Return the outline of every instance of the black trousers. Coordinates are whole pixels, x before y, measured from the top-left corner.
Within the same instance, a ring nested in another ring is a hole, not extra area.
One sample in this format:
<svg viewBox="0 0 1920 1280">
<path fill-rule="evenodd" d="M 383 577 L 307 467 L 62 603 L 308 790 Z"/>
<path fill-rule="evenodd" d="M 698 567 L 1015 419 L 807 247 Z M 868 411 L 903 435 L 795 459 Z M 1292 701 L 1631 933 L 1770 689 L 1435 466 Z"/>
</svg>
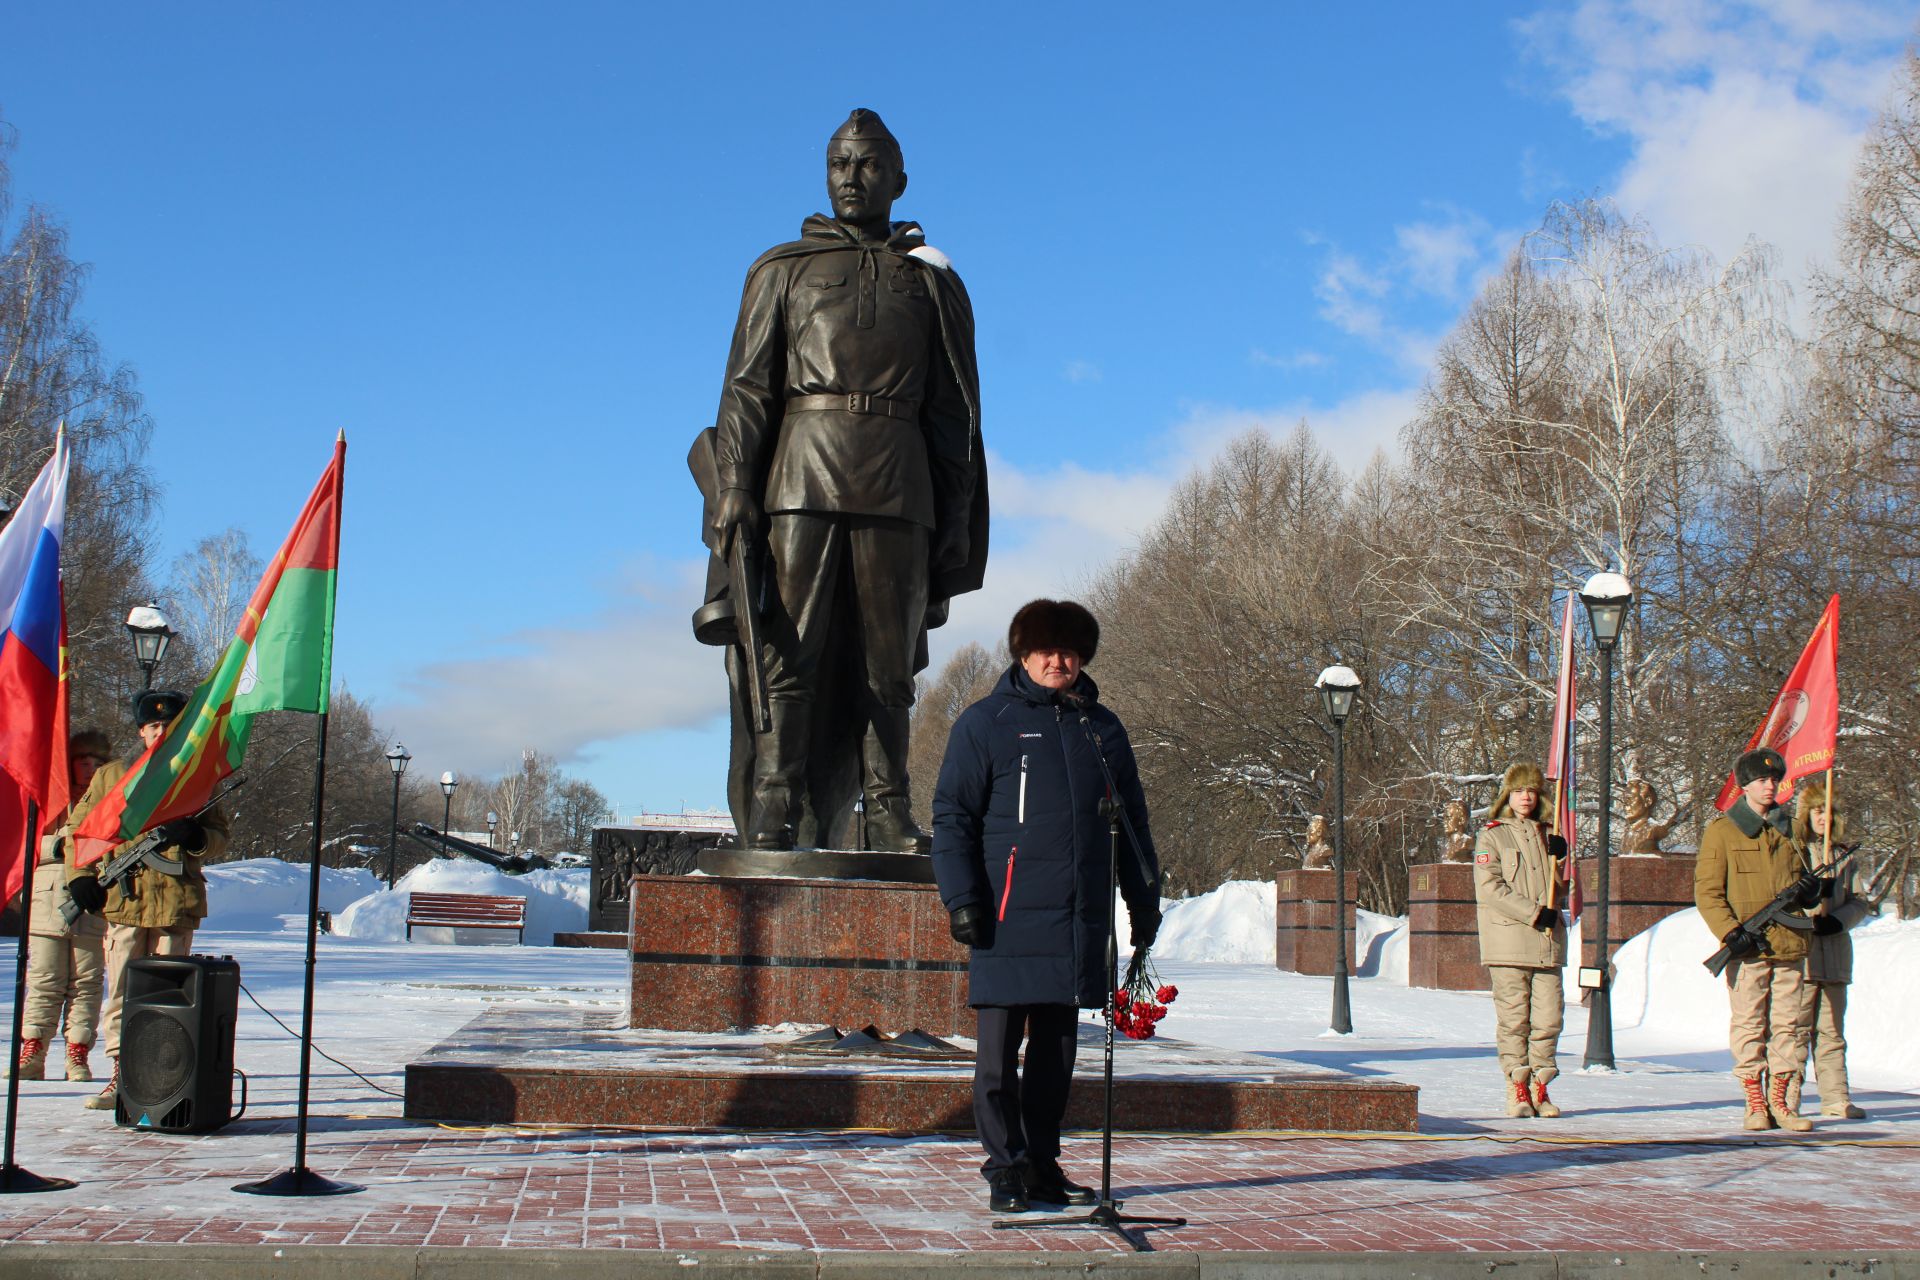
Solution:
<svg viewBox="0 0 1920 1280">
<path fill-rule="evenodd" d="M 1038 1004 L 977 1008 L 977 1048 L 973 1092 L 976 1127 L 987 1158 L 981 1169 L 987 1175 L 1025 1163 L 1037 1165 L 1059 1159 L 1060 1131 L 1068 1097 L 1077 1045 L 1078 1009 L 1068 1005 Z M 1022 1038 L 1027 1042 L 1024 1074 L 1018 1069 Z"/>
</svg>

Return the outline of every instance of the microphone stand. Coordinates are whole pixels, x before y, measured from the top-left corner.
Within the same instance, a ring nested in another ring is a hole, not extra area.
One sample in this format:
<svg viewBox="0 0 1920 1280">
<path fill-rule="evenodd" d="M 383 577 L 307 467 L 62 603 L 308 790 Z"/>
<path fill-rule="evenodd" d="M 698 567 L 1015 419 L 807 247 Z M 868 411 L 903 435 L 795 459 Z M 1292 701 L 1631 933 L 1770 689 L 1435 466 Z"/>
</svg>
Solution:
<svg viewBox="0 0 1920 1280">
<path fill-rule="evenodd" d="M 1118 892 L 1119 841 L 1123 824 L 1144 880 L 1154 885 L 1141 845 L 1120 801 L 1114 779 L 1105 757 L 1102 741 L 1083 706 L 1079 711 L 1080 721 L 1105 778 L 1106 793 L 1099 803 L 1099 813 L 1107 818 L 1109 839 L 1106 944 L 1105 955 L 1107 979 L 1104 1003 L 1104 1080 L 1101 1179 L 1099 1198 L 1091 1213 L 1030 1219 L 1002 1219 L 992 1222 L 994 1230 L 1060 1226 L 1089 1226 L 1114 1232 L 1137 1252 L 1151 1252 L 1151 1245 L 1127 1231 L 1127 1225 L 1177 1227 L 1188 1225 L 1185 1217 L 1152 1217 L 1122 1214 L 1112 1189 L 1112 1156 L 1114 1103 L 1115 987 L 1117 980 L 1117 919 L 1113 904 Z"/>
</svg>

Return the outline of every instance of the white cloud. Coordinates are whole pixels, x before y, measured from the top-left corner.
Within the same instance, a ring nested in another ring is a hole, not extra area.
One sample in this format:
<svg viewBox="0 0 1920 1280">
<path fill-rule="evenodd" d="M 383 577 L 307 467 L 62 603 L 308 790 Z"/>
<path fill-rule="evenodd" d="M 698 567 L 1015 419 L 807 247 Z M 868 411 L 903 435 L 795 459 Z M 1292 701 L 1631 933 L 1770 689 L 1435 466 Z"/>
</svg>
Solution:
<svg viewBox="0 0 1920 1280">
<path fill-rule="evenodd" d="M 1460 294 L 1464 278 L 1467 282 L 1497 248 L 1488 243 L 1489 227 L 1485 220 L 1473 214 L 1456 213 L 1442 221 L 1417 221 L 1396 227 L 1396 240 L 1401 254 L 1403 272 L 1413 287 L 1442 298 L 1455 300 Z"/>
<path fill-rule="evenodd" d="M 1324 367 L 1331 363 L 1331 358 L 1322 352 L 1306 349 L 1302 349 L 1287 353 L 1272 353 L 1260 348 L 1254 348 L 1249 354 L 1250 363 L 1259 366 L 1292 370 Z"/>
<path fill-rule="evenodd" d="M 1644 0 L 1586 0 L 1569 14 L 1556 8 L 1520 24 L 1522 35 L 1555 78 L 1555 90 L 1587 125 L 1629 139 L 1633 149 L 1614 192 L 1627 214 L 1645 217 L 1663 242 L 1701 244 L 1725 260 L 1753 236 L 1777 247 L 1789 278 L 1802 278 L 1809 261 L 1829 254 L 1836 215 L 1844 200 L 1862 133 L 1882 103 L 1913 19 L 1907 8 L 1834 0 L 1778 0 L 1760 4 L 1710 0 L 1675 5 Z"/>
<path fill-rule="evenodd" d="M 936 670 L 959 646 L 972 640 L 990 648 L 1003 637 L 1008 620 L 1019 605 L 1038 596 L 1078 596 L 1135 546 L 1161 517 L 1174 486 L 1217 455 L 1229 439 L 1255 429 L 1284 437 L 1304 420 L 1336 463 L 1351 476 L 1366 466 L 1378 451 L 1395 454 L 1399 430 L 1415 411 L 1418 389 L 1404 387 L 1366 391 L 1327 405 L 1301 399 L 1264 409 L 1196 404 L 1154 445 L 1143 450 L 1144 463 L 1138 470 L 1098 470 L 1067 462 L 1031 470 L 989 453 L 993 517 L 991 554 L 984 589 L 955 600 L 949 623 L 930 637 L 931 669 Z"/>
<path fill-rule="evenodd" d="M 598 610 L 575 624 L 529 628 L 504 635 L 495 648 L 472 656 L 430 663 L 400 681 L 397 694 L 381 706 L 381 717 L 418 758 L 447 761 L 458 774 L 491 774 L 510 768 L 524 746 L 534 745 L 568 763 L 580 760 L 590 747 L 648 731 L 700 725 L 725 708 L 726 685 L 717 651 L 693 640 L 689 619 L 704 590 L 704 562 L 632 565 L 609 589 Z"/>
<path fill-rule="evenodd" d="M 1356 256 L 1330 246 L 1324 267 L 1315 287 L 1322 317 L 1346 333 L 1376 341 L 1386 335 L 1387 321 L 1380 301 L 1389 291 L 1389 281 L 1381 274 L 1364 266 Z"/>
<path fill-rule="evenodd" d="M 1063 375 L 1067 381 L 1074 383 L 1099 382 L 1103 376 L 1103 371 L 1098 364 L 1087 360 L 1077 359 L 1068 362 L 1063 371 Z"/>
</svg>

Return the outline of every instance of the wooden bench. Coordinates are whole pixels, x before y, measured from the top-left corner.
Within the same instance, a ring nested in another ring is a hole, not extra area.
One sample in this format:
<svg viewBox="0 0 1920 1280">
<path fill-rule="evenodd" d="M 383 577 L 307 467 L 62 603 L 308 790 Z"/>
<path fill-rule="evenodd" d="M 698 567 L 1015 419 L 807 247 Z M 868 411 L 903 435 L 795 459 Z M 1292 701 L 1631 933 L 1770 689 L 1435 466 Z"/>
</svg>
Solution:
<svg viewBox="0 0 1920 1280">
<path fill-rule="evenodd" d="M 410 893 L 405 935 L 410 942 L 412 927 L 431 927 L 513 929 L 518 933 L 518 941 L 524 942 L 526 898 L 518 896 L 499 896 L 467 894 Z"/>
</svg>

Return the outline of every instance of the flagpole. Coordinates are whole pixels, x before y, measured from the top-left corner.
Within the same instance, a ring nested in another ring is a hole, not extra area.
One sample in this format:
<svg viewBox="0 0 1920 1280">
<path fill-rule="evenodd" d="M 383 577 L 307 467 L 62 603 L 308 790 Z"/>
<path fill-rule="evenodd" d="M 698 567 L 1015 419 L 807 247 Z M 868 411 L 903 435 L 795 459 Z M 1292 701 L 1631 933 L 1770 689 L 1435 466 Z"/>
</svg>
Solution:
<svg viewBox="0 0 1920 1280">
<path fill-rule="evenodd" d="M 236 1185 L 233 1190 L 243 1193 L 276 1196 L 331 1196 L 365 1191 L 364 1186 L 330 1179 L 307 1168 L 306 1159 L 309 1114 L 312 1032 L 323 836 L 324 793 L 329 715 L 325 709 L 329 692 L 322 681 L 317 719 L 317 757 L 314 783 L 308 907 L 295 1154 L 292 1168 L 261 1181 Z M 334 523 L 333 563 L 338 566 L 339 520 Z M 336 462 L 343 465 L 344 431 L 336 443 Z"/>
<path fill-rule="evenodd" d="M 1832 818 L 1834 785 L 1834 768 L 1830 765 L 1827 773 L 1824 805 L 1825 811 L 1825 843 L 1822 862 L 1823 868 L 1831 868 L 1833 864 L 1832 846 L 1833 832 L 1833 822 Z"/>
<path fill-rule="evenodd" d="M 29 947 L 31 943 L 31 915 L 34 873 L 37 865 L 36 837 L 39 812 L 37 801 L 27 798 L 22 864 L 23 872 L 20 894 L 22 903 L 21 930 L 17 955 L 8 1073 L 7 1098 L 3 1153 L 0 1157 L 0 1194 L 30 1193 L 69 1189 L 78 1184 L 73 1180 L 40 1176 L 15 1164 L 20 1059 L 23 1034 Z"/>
</svg>

